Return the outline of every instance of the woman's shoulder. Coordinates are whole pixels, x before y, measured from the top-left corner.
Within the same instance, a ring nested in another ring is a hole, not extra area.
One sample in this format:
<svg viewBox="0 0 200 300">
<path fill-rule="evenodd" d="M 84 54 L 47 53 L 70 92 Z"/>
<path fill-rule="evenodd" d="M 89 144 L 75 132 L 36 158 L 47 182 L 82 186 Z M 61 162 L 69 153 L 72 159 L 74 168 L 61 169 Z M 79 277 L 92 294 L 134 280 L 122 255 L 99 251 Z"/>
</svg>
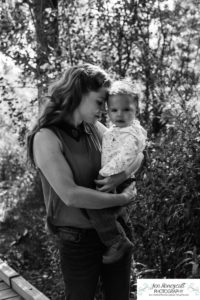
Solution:
<svg viewBox="0 0 200 300">
<path fill-rule="evenodd" d="M 59 140 L 55 133 L 54 132 L 54 131 L 49 128 L 41 128 L 36 134 L 35 133 L 34 142 L 40 142 L 44 143 L 48 142 L 52 142 L 56 140 L 58 141 Z"/>
<path fill-rule="evenodd" d="M 35 134 L 33 142 L 33 153 L 35 164 L 38 168 L 41 168 L 43 164 L 50 160 L 53 154 L 62 152 L 62 145 L 59 139 L 56 135 L 51 129 L 47 128 L 42 128 Z"/>
<path fill-rule="evenodd" d="M 62 149 L 62 144 L 58 137 L 57 136 L 54 132 L 54 131 L 49 128 L 41 128 L 35 135 L 34 137 L 33 144 L 34 149 L 44 149 L 44 148 L 48 150 L 59 147 L 60 148 Z"/>
</svg>

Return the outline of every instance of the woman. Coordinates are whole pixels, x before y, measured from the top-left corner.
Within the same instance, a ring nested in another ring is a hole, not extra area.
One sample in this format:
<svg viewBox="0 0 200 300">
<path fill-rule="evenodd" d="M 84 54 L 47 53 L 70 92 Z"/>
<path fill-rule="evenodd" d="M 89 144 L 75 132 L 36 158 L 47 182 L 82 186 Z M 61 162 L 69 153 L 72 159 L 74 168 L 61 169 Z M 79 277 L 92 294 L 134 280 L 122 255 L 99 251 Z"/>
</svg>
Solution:
<svg viewBox="0 0 200 300">
<path fill-rule="evenodd" d="M 101 137 L 106 128 L 97 121 L 101 114 L 110 84 L 109 76 L 99 67 L 87 64 L 68 68 L 62 78 L 51 87 L 50 94 L 50 99 L 36 125 L 28 137 L 28 152 L 31 160 L 39 170 L 47 212 L 47 225 L 49 230 L 57 234 L 58 240 L 62 272 L 65 284 L 66 300 L 93 300 L 99 276 L 101 274 L 106 300 L 129 300 L 129 288 L 131 257 L 130 250 L 119 262 L 108 265 L 103 265 L 102 258 L 105 248 L 89 220 L 85 209 L 101 209 L 109 207 L 126 205 L 132 201 L 132 194 L 124 192 L 120 194 L 114 194 L 108 193 L 127 178 L 131 172 L 132 168 L 118 175 L 100 180 L 96 180 L 100 168 L 101 146 Z M 129 228 L 123 218 L 122 223 L 128 234 Z M 96 184 L 101 185 L 100 191 L 95 190 Z"/>
</svg>

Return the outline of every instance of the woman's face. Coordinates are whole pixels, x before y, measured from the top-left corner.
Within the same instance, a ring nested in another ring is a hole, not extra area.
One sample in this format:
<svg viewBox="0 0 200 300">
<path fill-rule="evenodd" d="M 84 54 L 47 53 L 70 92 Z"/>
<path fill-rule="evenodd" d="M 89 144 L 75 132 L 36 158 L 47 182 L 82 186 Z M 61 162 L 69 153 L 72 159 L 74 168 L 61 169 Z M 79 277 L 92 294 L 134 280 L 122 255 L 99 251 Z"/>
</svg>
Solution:
<svg viewBox="0 0 200 300">
<path fill-rule="evenodd" d="M 86 122 L 94 124 L 101 116 L 102 111 L 105 109 L 105 101 L 108 90 L 107 88 L 101 88 L 97 91 L 91 91 L 86 94 L 82 97 L 82 100 L 78 109 L 79 115 L 82 120 Z"/>
</svg>

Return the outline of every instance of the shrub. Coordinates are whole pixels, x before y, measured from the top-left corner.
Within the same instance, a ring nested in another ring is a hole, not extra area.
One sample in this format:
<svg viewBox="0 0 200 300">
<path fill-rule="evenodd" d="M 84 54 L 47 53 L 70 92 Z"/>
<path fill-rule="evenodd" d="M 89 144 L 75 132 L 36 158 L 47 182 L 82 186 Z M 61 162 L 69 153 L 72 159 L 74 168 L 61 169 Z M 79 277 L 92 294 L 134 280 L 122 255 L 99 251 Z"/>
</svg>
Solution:
<svg viewBox="0 0 200 300">
<path fill-rule="evenodd" d="M 200 246 L 199 234 L 200 230 L 200 154 L 200 126 L 198 116 L 193 116 L 193 110 L 189 109 L 177 116 L 173 121 L 173 126 L 169 126 L 165 133 L 157 139 L 152 142 L 148 148 L 149 158 L 138 183 L 138 195 L 133 216 L 132 216 L 135 233 L 135 260 L 144 264 L 138 270 L 139 276 L 156 277 L 182 278 L 187 277 L 194 277 L 200 275 L 198 265 Z"/>
<path fill-rule="evenodd" d="M 19 203 L 17 202 L 22 202 L 32 195 L 38 194 L 38 189 L 40 189 L 40 185 L 36 171 L 28 169 L 26 161 L 26 148 L 19 145 L 17 137 L 10 131 L 8 134 L 4 130 L 5 136 L 0 141 L 0 221 L 5 221 L 8 211 L 14 207 Z"/>
</svg>

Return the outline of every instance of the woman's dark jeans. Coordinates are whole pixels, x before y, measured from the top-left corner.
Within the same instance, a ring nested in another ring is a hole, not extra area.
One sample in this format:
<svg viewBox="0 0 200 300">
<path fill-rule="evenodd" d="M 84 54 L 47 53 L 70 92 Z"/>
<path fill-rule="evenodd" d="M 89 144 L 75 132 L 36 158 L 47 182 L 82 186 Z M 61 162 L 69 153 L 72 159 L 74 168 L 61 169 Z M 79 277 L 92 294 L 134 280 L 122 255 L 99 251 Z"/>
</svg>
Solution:
<svg viewBox="0 0 200 300">
<path fill-rule="evenodd" d="M 102 263 L 102 256 L 106 248 L 101 242 L 95 230 L 93 229 L 80 229 L 68 227 L 63 227 L 59 229 L 58 237 L 58 242 L 60 253 L 61 265 L 65 286 L 65 290 L 66 300 L 94 300 L 95 293 L 99 277 L 100 275 L 101 277 L 106 300 L 128 300 L 129 298 L 130 279 L 131 261 L 131 253 L 127 253 L 124 257 L 117 262 L 107 265 Z M 127 228 L 123 228 L 130 233 L 129 227 L 123 224 Z M 126 234 L 130 237 L 130 234 Z"/>
</svg>

